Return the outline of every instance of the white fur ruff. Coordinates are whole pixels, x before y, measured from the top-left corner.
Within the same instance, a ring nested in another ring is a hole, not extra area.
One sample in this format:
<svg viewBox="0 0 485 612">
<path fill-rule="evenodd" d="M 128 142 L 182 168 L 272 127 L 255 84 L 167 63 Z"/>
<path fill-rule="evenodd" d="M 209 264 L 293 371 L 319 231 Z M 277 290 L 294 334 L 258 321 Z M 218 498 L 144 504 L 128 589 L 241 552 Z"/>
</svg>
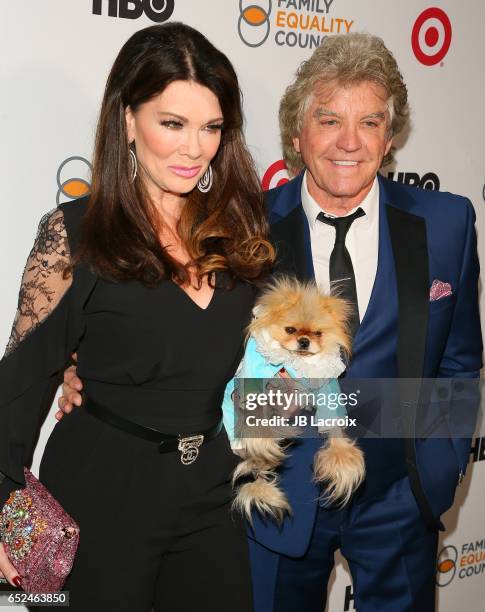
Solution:
<svg viewBox="0 0 485 612">
<path fill-rule="evenodd" d="M 325 355 L 317 354 L 310 356 L 305 356 L 290 352 L 282 347 L 269 333 L 265 328 L 252 333 L 256 344 L 258 352 L 272 365 L 276 366 L 281 365 L 292 368 L 299 378 L 325 379 L 332 378 L 336 378 L 344 371 L 346 367 L 341 357 L 340 347 L 335 346 L 331 354 L 325 352 Z"/>
</svg>

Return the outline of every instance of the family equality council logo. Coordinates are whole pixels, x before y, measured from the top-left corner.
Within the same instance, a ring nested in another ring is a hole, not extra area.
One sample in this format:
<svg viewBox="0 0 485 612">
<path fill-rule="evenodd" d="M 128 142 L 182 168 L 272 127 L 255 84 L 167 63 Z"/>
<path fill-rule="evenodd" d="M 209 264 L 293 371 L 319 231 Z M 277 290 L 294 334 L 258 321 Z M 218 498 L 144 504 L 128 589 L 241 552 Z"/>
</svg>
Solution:
<svg viewBox="0 0 485 612">
<path fill-rule="evenodd" d="M 349 33 L 354 23 L 353 19 L 331 16 L 330 12 L 335 0 L 258 0 L 257 4 L 252 0 L 239 0 L 239 15 L 237 28 L 240 39 L 249 47 L 260 47 L 270 38 L 271 30 L 275 31 L 273 38 L 276 45 L 283 46 L 314 49 L 320 45 L 326 35 L 331 34 Z"/>
<path fill-rule="evenodd" d="M 439 553 L 437 561 L 437 573 L 436 580 L 437 586 L 442 587 L 448 586 L 456 577 L 459 579 L 467 579 L 476 576 L 481 576 L 485 571 L 485 538 L 467 542 L 463 542 L 459 548 L 452 545 L 444 546 Z"/>
<path fill-rule="evenodd" d="M 253 48 L 262 46 L 274 31 L 273 39 L 276 45 L 313 49 L 319 46 L 328 34 L 345 34 L 351 32 L 355 20 L 348 17 L 334 16 L 334 0 L 256 0 L 239 0 L 239 16 L 237 26 L 239 37 L 244 44 Z M 452 38 L 452 25 L 446 12 L 439 7 L 431 7 L 424 10 L 417 18 L 413 26 L 411 37 L 411 43 L 414 54 L 419 62 L 426 66 L 433 66 L 442 62 L 449 50 Z"/>
</svg>

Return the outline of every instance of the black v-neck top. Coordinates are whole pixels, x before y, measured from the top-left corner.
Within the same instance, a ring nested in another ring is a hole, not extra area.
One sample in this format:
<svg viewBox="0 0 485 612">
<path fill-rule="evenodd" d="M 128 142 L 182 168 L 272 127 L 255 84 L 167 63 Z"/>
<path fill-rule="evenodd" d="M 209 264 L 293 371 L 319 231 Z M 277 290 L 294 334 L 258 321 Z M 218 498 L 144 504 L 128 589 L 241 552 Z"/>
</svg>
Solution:
<svg viewBox="0 0 485 612">
<path fill-rule="evenodd" d="M 115 411 L 122 416 L 169 433 L 180 433 L 209 429 L 221 418 L 221 405 L 225 385 L 232 378 L 242 356 L 245 326 L 249 323 L 254 297 L 252 285 L 238 281 L 232 289 L 225 289 L 223 283 L 217 283 L 209 305 L 204 309 L 198 306 L 183 289 L 171 281 L 164 281 L 156 288 L 147 288 L 137 282 L 115 284 L 99 279 L 84 309 L 86 329 L 78 350 L 78 373 L 83 381 L 86 394 L 96 402 Z"/>
<path fill-rule="evenodd" d="M 243 353 L 245 329 L 250 320 L 255 293 L 254 285 L 237 280 L 232 289 L 228 289 L 223 274 L 218 275 L 215 291 L 207 308 L 203 310 L 178 286 L 171 281 L 163 281 L 155 288 L 148 288 L 137 282 L 114 283 L 98 278 L 84 262 L 76 265 L 68 283 L 63 277 L 63 271 L 76 250 L 86 199 L 73 203 L 67 203 L 43 219 L 25 270 L 19 298 L 19 308 L 7 351 L 0 363 L 0 507 L 10 491 L 25 484 L 23 469 L 28 464 L 46 401 L 74 352 L 78 352 L 78 374 L 83 379 L 85 393 L 94 401 L 133 421 L 173 434 L 205 430 L 215 425 L 222 416 L 222 398 L 226 384 L 233 377 Z"/>
</svg>

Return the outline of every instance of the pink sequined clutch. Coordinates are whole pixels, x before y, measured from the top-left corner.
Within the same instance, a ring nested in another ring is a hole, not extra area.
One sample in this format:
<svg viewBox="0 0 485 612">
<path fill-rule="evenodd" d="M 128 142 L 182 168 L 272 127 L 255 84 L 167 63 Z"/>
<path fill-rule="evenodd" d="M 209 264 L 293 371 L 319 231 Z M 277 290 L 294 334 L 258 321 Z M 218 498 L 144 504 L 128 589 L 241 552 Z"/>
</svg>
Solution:
<svg viewBox="0 0 485 612">
<path fill-rule="evenodd" d="M 60 591 L 72 567 L 79 541 L 79 527 L 47 490 L 28 469 L 24 468 L 26 487 L 12 492 L 0 514 L 0 537 L 8 557 L 17 570 L 22 582 L 22 588 L 28 593 L 51 593 Z"/>
</svg>

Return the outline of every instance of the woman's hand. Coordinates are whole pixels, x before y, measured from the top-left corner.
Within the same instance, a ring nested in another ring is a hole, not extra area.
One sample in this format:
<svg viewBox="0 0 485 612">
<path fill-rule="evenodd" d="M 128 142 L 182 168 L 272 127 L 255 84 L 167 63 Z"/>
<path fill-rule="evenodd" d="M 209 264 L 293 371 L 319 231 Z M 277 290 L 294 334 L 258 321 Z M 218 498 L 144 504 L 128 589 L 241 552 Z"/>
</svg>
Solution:
<svg viewBox="0 0 485 612">
<path fill-rule="evenodd" d="M 64 382 L 62 388 L 62 396 L 59 397 L 58 402 L 59 409 L 54 416 L 59 421 L 65 414 L 69 414 L 72 410 L 74 406 L 81 406 L 82 402 L 82 397 L 80 393 L 83 387 L 81 380 L 77 376 L 76 365 L 72 365 L 64 371 Z M 77 354 L 73 354 L 74 361 L 77 361 Z"/>
<path fill-rule="evenodd" d="M 21 588 L 22 586 L 20 577 L 17 571 L 8 558 L 6 553 L 2 542 L 0 542 L 0 578 L 6 578 L 9 583 L 13 586 Z"/>
</svg>

